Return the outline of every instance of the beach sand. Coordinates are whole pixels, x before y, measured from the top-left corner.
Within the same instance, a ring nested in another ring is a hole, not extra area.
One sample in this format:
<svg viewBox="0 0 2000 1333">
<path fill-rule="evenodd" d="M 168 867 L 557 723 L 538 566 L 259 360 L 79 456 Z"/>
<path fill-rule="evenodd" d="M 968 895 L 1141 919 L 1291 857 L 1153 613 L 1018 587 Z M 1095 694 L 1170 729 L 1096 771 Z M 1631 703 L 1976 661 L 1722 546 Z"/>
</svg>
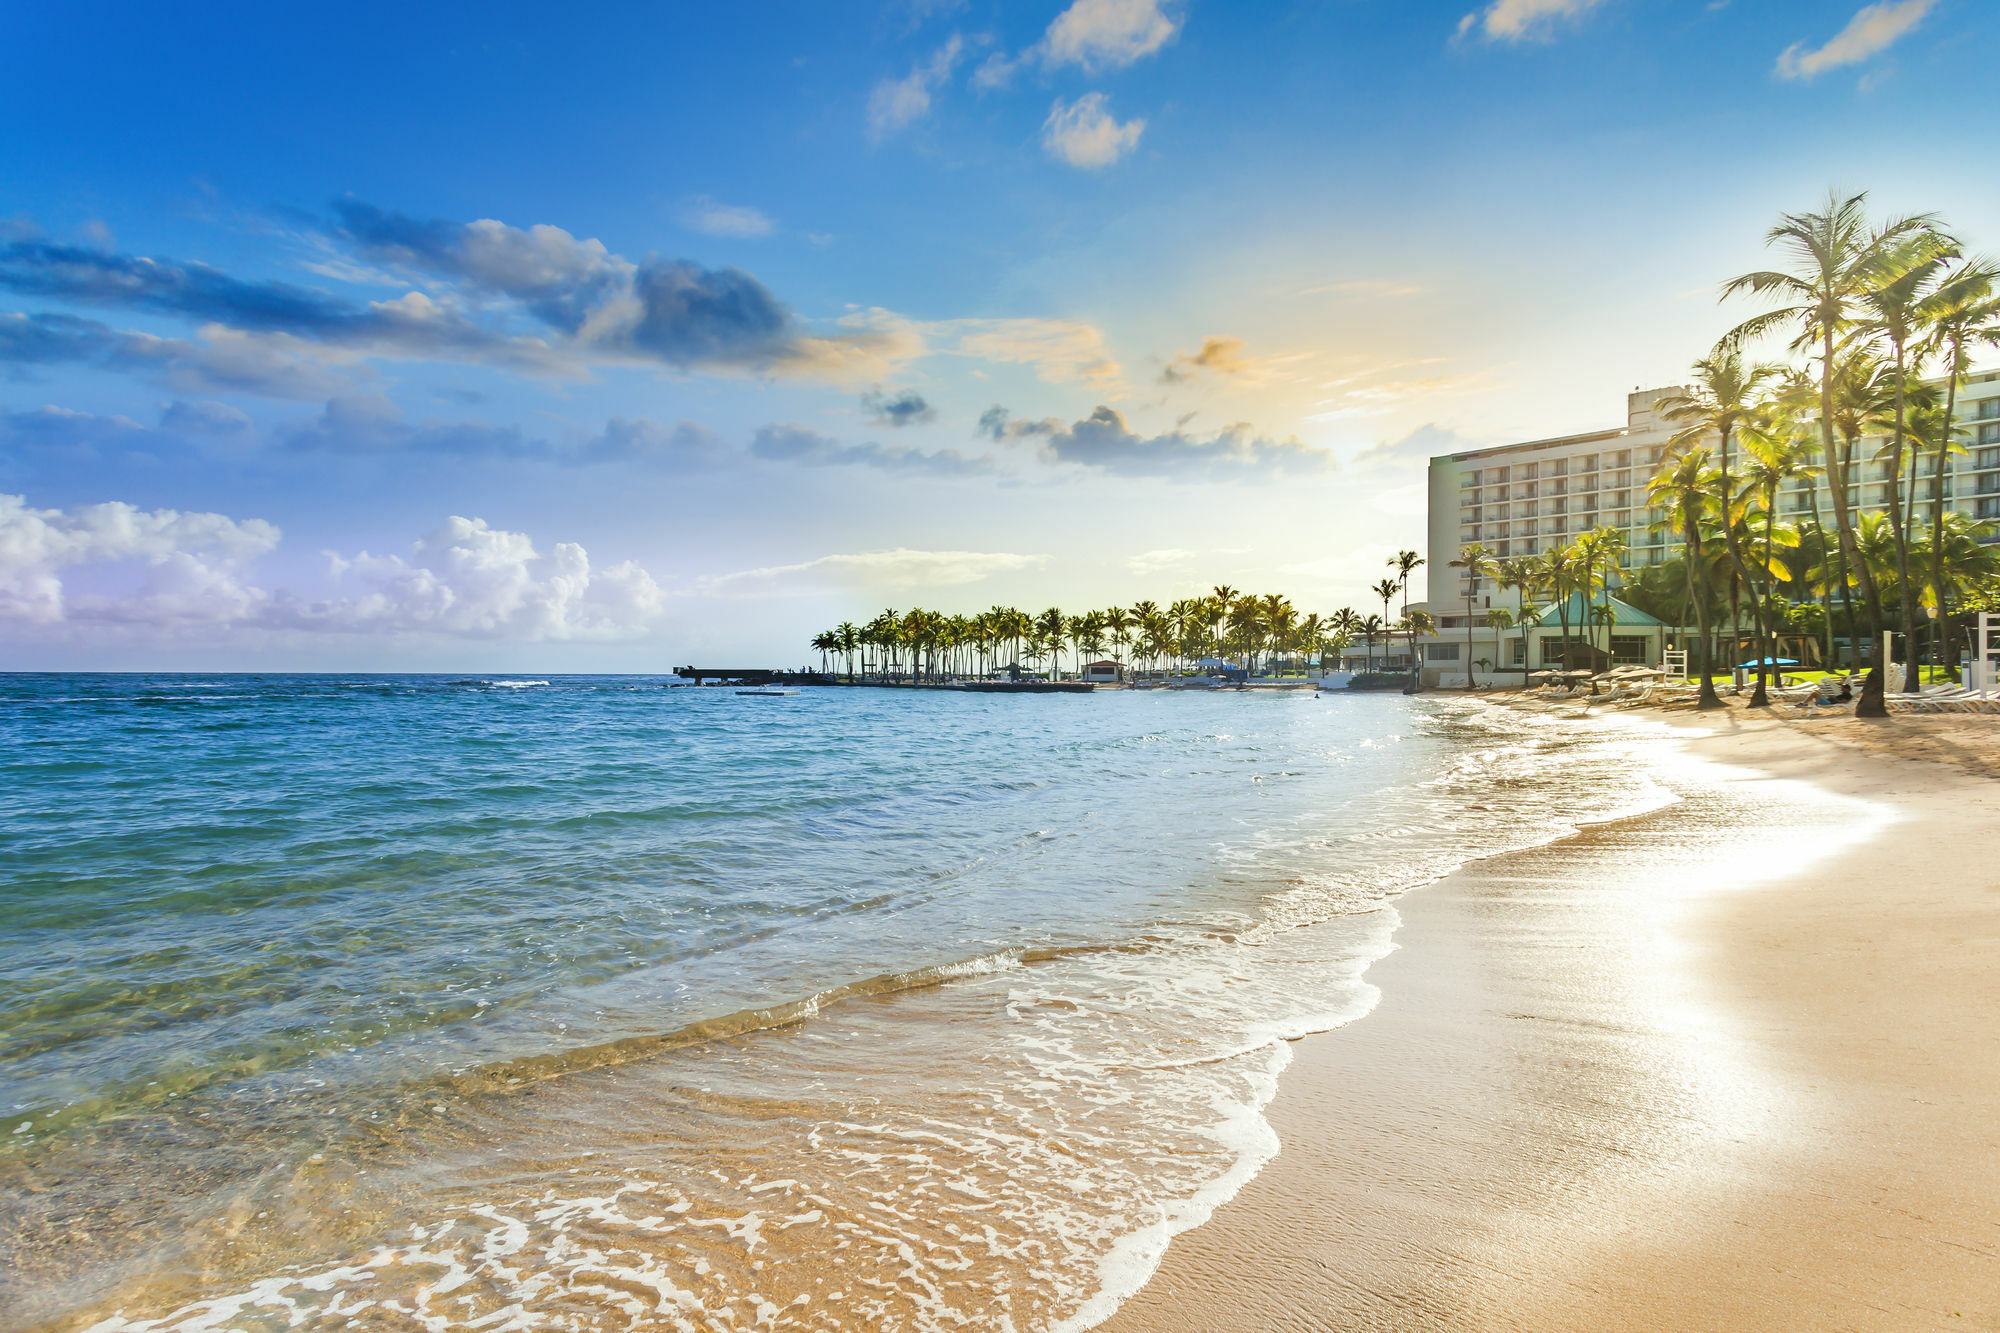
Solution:
<svg viewBox="0 0 2000 1333">
<path fill-rule="evenodd" d="M 2000 1328 L 2000 792 L 2000 719 L 1756 720 L 1734 711 L 1674 720 L 1714 732 L 1690 743 L 1699 762 L 1679 804 L 1523 853 L 1490 859 L 1399 902 L 1398 950 L 1369 971 L 1383 998 L 1369 1018 L 1300 1043 L 1269 1113 L 1282 1153 L 1205 1225 L 1176 1239 L 1154 1279 L 1101 1327 L 1112 1332 L 1269 1329 L 1884 1330 Z"/>
</svg>

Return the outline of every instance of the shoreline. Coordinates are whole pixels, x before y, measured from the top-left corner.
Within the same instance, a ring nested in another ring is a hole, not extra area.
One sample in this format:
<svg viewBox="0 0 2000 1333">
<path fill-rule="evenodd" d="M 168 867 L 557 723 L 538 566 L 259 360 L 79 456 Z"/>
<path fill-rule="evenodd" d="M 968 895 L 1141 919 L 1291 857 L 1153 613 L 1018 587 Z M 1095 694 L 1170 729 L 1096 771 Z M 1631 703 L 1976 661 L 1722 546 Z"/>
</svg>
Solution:
<svg viewBox="0 0 2000 1333">
<path fill-rule="evenodd" d="M 1099 1327 L 1112 1333 L 1222 1329 L 1966 1328 L 2000 1320 L 2000 1039 L 1972 1016 L 2000 1010 L 2000 880 L 1985 865 L 2000 824 L 2000 792 L 1986 775 L 1999 733 L 1911 760 L 1882 752 L 1885 724 L 1748 718 L 1731 713 L 1649 716 L 1675 726 L 1697 775 L 1674 778 L 1681 802 L 1541 847 L 1492 857 L 1400 899 L 1396 950 L 1367 973 L 1383 997 L 1368 1019 L 1300 1042 L 1266 1115 L 1282 1143 L 1278 1156 L 1203 1226 L 1177 1237 L 1150 1282 Z M 1756 825 L 1759 803 L 1799 828 Z M 1898 742 L 1937 730 L 1898 718 Z M 1761 846 L 1769 864 L 1744 867 L 1749 846 Z"/>
</svg>

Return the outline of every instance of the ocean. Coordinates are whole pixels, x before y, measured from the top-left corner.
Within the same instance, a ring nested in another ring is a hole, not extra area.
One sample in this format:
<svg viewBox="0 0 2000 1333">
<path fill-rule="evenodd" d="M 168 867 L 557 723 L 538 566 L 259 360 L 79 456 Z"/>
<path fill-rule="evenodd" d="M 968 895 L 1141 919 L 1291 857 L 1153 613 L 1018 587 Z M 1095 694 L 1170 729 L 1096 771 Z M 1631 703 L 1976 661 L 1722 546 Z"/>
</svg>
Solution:
<svg viewBox="0 0 2000 1333">
<path fill-rule="evenodd" d="M 1117 691 L 1032 698 L 833 687 L 759 698 L 632 677 L 8 675 L 0 685 L 0 1329 L 1083 1329 L 1144 1282 L 1171 1236 L 1201 1221 L 1280 1147 L 1262 1117 L 1296 1037 L 1364 1019 L 1376 998 L 1366 970 L 1394 946 L 1396 898 L 1471 861 L 1670 800 L 1635 753 L 1662 742 L 1635 723 L 1546 719 L 1444 695 Z"/>
</svg>

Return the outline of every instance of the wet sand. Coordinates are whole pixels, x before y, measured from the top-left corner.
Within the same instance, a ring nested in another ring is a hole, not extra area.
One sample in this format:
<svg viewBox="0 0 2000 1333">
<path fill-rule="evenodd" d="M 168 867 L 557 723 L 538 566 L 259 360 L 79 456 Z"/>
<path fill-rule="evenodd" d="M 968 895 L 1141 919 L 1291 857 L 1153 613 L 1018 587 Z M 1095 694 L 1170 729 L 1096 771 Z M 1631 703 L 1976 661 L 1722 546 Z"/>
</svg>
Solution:
<svg viewBox="0 0 2000 1333">
<path fill-rule="evenodd" d="M 1691 745 L 1696 756 L 1732 767 L 1671 779 L 1683 803 L 1524 853 L 1492 859 L 1399 902 L 1398 950 L 1369 971 L 1383 998 L 1368 1019 L 1301 1043 L 1268 1114 L 1282 1141 L 1281 1155 L 1204 1226 L 1177 1239 L 1151 1283 L 1100 1327 L 1108 1330 L 1343 1329 L 2000 1329 L 2000 786 L 1989 777 L 2000 734 L 1982 719 L 1895 719 L 1899 744 L 1930 757 L 1895 758 L 1882 723 L 1752 721 L 1734 712 L 1683 720 L 1718 732 Z"/>
</svg>

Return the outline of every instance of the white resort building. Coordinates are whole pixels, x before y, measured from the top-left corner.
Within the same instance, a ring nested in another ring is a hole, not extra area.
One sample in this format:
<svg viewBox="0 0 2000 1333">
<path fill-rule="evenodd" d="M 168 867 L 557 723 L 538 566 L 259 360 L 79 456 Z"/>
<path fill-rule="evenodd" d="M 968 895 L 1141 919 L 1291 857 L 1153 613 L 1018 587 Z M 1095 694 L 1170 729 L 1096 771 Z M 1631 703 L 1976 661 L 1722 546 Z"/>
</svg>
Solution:
<svg viewBox="0 0 2000 1333">
<path fill-rule="evenodd" d="M 1519 682 L 1521 669 L 1553 666 L 1565 647 L 1552 612 L 1537 629 L 1496 631 L 1483 625 L 1488 608 L 1520 609 L 1516 593 L 1485 581 L 1473 589 L 1450 563 L 1464 547 L 1479 542 L 1496 558 L 1536 554 L 1597 526 L 1618 528 L 1627 540 L 1623 568 L 1660 563 L 1677 554 L 1677 541 L 1660 525 L 1661 513 L 1647 505 L 1646 487 L 1663 460 L 1675 426 L 1656 412 L 1660 399 L 1684 390 L 1670 385 L 1629 393 L 1623 427 L 1436 456 L 1429 463 L 1426 569 L 1430 597 L 1423 605 L 1438 620 L 1439 634 L 1422 645 L 1427 685 L 1464 684 L 1469 591 L 1472 626 L 1470 655 L 1480 681 Z M 1996 520 L 1992 541 L 2000 541 L 2000 371 L 1973 375 L 1959 388 L 1956 417 L 1965 451 L 1948 460 L 1944 491 L 1950 508 L 1975 519 Z M 1862 515 L 1887 508 L 1887 463 L 1873 460 L 1887 439 L 1873 438 L 1860 442 L 1849 501 Z M 1650 618 L 1642 637 L 1636 609 L 1624 608 L 1616 623 L 1635 627 L 1612 650 L 1618 661 L 1631 660 L 1643 636 L 1653 665 L 1673 632 Z M 1811 510 L 1805 485 L 1794 482 L 1779 493 L 1780 514 L 1793 520 Z M 1927 450 L 1919 480 L 1904 482 L 1924 516 L 1934 489 Z M 1584 632 L 1572 624 L 1572 639 Z"/>
</svg>

